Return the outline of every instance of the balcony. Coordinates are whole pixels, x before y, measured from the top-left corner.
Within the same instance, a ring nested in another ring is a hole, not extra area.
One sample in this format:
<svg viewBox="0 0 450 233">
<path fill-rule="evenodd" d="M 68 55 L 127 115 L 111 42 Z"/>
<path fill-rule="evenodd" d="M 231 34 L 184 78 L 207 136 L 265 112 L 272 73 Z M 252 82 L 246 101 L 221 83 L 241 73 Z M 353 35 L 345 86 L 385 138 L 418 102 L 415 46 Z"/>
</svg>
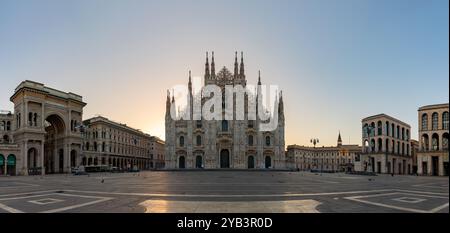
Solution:
<svg viewBox="0 0 450 233">
<path fill-rule="evenodd" d="M 392 155 L 406 157 L 411 157 L 411 153 L 410 155 L 398 153 L 399 152 L 392 152 L 378 151 L 374 151 L 372 152 L 362 152 L 361 155 L 380 155 L 378 154 L 384 155 L 384 154 L 388 155 Z"/>
<path fill-rule="evenodd" d="M 421 153 L 448 153 L 449 151 L 449 149 L 447 148 L 442 148 L 437 150 L 429 149 L 419 149 L 418 152 Z"/>
</svg>

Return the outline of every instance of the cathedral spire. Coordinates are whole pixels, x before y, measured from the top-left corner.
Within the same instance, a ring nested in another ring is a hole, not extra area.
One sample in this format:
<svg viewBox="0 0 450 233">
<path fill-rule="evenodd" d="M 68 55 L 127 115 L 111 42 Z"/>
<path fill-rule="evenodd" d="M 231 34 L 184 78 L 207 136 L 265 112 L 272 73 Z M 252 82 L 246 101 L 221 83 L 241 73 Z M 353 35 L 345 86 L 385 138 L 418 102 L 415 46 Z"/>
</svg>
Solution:
<svg viewBox="0 0 450 233">
<path fill-rule="evenodd" d="M 167 119 L 170 115 L 171 100 L 170 99 L 170 92 L 171 91 L 167 90 L 166 106 L 166 117 Z"/>
<path fill-rule="evenodd" d="M 237 50 L 235 53 L 234 71 L 234 73 L 235 79 L 238 75 L 238 65 Z"/>
<path fill-rule="evenodd" d="M 191 74 L 191 70 L 189 70 L 189 77 L 188 86 L 190 94 L 192 94 L 192 89 Z"/>
<path fill-rule="evenodd" d="M 243 57 L 243 53 L 241 50 L 241 56 L 240 71 L 240 75 L 243 76 L 244 76 L 244 66 Z"/>
<path fill-rule="evenodd" d="M 339 131 L 337 143 L 338 146 L 341 146 L 342 145 L 342 141 L 340 131 Z"/>
<path fill-rule="evenodd" d="M 172 88 L 172 98 L 171 102 L 174 103 L 175 102 L 174 97 L 174 90 Z"/>
<path fill-rule="evenodd" d="M 282 94 L 282 91 L 280 91 L 279 102 L 279 118 L 282 119 L 284 118 L 284 106 Z"/>
<path fill-rule="evenodd" d="M 258 72 L 258 85 L 261 85 L 261 81 L 260 70 Z"/>
<path fill-rule="evenodd" d="M 206 56 L 205 71 L 205 80 L 209 78 L 210 76 L 210 71 L 208 57 L 208 52 L 206 52 Z"/>
<path fill-rule="evenodd" d="M 214 50 L 212 53 L 211 69 L 211 76 L 214 77 L 215 77 L 215 67 L 214 54 Z"/>
</svg>

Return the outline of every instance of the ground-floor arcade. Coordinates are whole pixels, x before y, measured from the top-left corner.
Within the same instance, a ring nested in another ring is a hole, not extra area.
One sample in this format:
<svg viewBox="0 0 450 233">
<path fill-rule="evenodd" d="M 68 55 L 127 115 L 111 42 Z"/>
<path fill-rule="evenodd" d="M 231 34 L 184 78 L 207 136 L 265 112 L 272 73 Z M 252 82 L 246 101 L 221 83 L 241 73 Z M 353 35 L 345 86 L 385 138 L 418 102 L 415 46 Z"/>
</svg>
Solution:
<svg viewBox="0 0 450 233">
<path fill-rule="evenodd" d="M 417 156 L 417 171 L 419 175 L 444 176 L 449 176 L 449 158 L 448 151 L 433 151 L 435 152 L 429 151 L 431 152 L 419 152 Z"/>
<path fill-rule="evenodd" d="M 91 153 L 87 152 L 80 156 L 80 161 L 75 165 L 80 166 L 97 166 L 102 165 L 111 167 L 115 167 L 121 170 L 136 168 L 140 170 L 149 170 L 155 168 L 155 163 L 151 159 L 147 158 L 129 156 L 117 155 L 105 154 L 95 153 Z"/>
<path fill-rule="evenodd" d="M 412 174 L 413 169 L 412 158 L 409 156 L 405 156 L 396 154 L 376 153 L 372 153 L 368 154 L 361 154 L 361 170 L 367 172 L 371 172 L 389 174 L 394 174 L 405 175 Z"/>
</svg>

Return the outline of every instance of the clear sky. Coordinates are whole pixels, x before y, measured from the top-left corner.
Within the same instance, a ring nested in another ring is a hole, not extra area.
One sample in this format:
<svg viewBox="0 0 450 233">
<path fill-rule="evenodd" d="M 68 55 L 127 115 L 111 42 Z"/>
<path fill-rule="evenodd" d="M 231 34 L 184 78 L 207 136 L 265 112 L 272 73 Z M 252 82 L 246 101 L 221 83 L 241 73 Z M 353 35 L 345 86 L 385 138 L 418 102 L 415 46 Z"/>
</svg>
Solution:
<svg viewBox="0 0 450 233">
<path fill-rule="evenodd" d="M 56 0 L 50 1 L 0 0 L 0 109 L 13 110 L 9 99 L 18 83 L 27 79 L 41 82 L 51 87 L 80 94 L 88 104 L 84 111 L 84 119 L 99 114 L 163 138 L 166 90 L 177 84 L 186 83 L 189 68 L 195 76 L 203 76 L 205 52 L 215 50 L 216 67 L 233 67 L 234 51 L 243 51 L 248 83 L 256 84 L 259 69 L 264 84 L 277 84 L 283 91 L 286 116 L 286 144 L 310 145 L 309 138 L 320 138 L 320 145 L 335 145 L 339 129 L 345 143 L 361 143 L 361 119 L 372 114 L 386 113 L 412 125 L 412 137 L 417 139 L 417 108 L 424 105 L 448 102 L 449 96 L 449 0 L 324 0 L 266 1 L 256 0 L 236 1 L 190 0 L 170 1 Z"/>
</svg>

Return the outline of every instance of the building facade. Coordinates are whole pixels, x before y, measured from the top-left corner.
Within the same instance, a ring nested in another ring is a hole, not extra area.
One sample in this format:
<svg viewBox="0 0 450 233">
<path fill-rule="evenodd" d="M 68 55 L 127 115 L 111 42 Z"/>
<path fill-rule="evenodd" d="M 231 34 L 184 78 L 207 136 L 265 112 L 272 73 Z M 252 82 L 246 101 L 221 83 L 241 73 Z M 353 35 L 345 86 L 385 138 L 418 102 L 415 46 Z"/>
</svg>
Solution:
<svg viewBox="0 0 450 233">
<path fill-rule="evenodd" d="M 73 161 L 73 166 L 82 165 L 86 166 L 93 165 L 106 165 L 116 167 L 120 169 L 129 169 L 134 168 L 141 169 L 149 169 L 153 167 L 151 155 L 151 136 L 139 130 L 130 127 L 125 124 L 115 122 L 101 116 L 97 116 L 83 121 L 84 128 L 83 137 L 83 154 L 80 161 Z"/>
<path fill-rule="evenodd" d="M 448 176 L 449 174 L 448 140 L 449 136 L 449 103 L 445 104 L 440 104 L 423 106 L 418 109 L 419 135 L 419 150 L 417 156 L 418 174 L 421 175 Z"/>
<path fill-rule="evenodd" d="M 287 156 L 292 163 L 290 168 L 303 171 L 309 171 L 313 170 L 317 171 L 334 172 L 349 172 L 355 170 L 355 166 L 360 160 L 360 158 L 362 147 L 358 145 L 343 145 L 342 142 L 340 132 L 338 136 L 337 146 L 321 147 L 311 147 L 295 145 L 289 145 L 287 148 Z"/>
<path fill-rule="evenodd" d="M 14 141 L 13 133 L 14 131 L 15 119 L 14 115 L 9 111 L 1 111 L 0 114 L 0 171 L 0 175 L 12 175 L 16 174 L 16 170 L 17 156 L 21 154 L 21 149 Z"/>
<path fill-rule="evenodd" d="M 31 81 L 24 81 L 18 85 L 10 99 L 14 105 L 14 113 L 1 114 L 0 118 L 3 126 L 1 131 L 3 134 L 2 142 L 0 146 L 0 164 L 2 164 L 2 174 L 17 175 L 56 173 L 70 172 L 70 165 L 71 157 L 75 157 L 81 153 L 82 139 L 81 135 L 77 129 L 71 128 L 70 125 L 81 122 L 83 107 L 87 104 L 82 101 L 82 97 L 73 93 L 67 93 L 44 86 L 43 84 Z"/>
<path fill-rule="evenodd" d="M 284 130 L 285 125 L 284 120 L 283 100 L 281 94 L 276 99 L 279 108 L 274 109 L 278 114 L 276 129 L 272 131 L 262 131 L 258 129 L 261 123 L 257 114 L 256 120 L 248 120 L 248 109 L 245 107 L 245 120 L 203 120 L 195 120 L 173 119 L 170 112 L 175 105 L 175 99 L 168 93 L 166 104 L 165 132 L 166 148 L 166 167 L 171 169 L 198 168 L 204 168 L 213 169 L 222 168 L 245 169 L 286 169 Z M 204 85 L 218 85 L 224 94 L 225 85 L 240 85 L 246 88 L 247 81 L 244 71 L 244 64 L 242 56 L 239 65 L 236 53 L 233 74 L 225 66 L 216 74 L 215 69 L 214 53 L 210 65 L 207 56 L 205 66 Z M 259 76 L 257 94 L 246 93 L 244 106 L 247 106 L 250 98 L 256 99 L 256 104 L 262 98 L 261 83 Z M 202 104 L 209 99 L 202 96 L 194 95 L 190 75 L 189 77 L 188 87 L 189 95 L 188 102 L 199 97 Z M 225 100 L 222 96 L 222 118 L 225 113 Z M 192 117 L 192 108 L 187 110 Z M 233 115 L 237 116 L 234 109 Z M 263 107 L 257 104 L 257 108 Z M 191 101 L 188 105 L 193 106 Z"/>
<path fill-rule="evenodd" d="M 32 175 L 58 173 L 70 173 L 74 167 L 82 165 L 109 165 L 123 168 L 134 165 L 141 169 L 151 168 L 151 136 L 124 125 L 113 122 L 103 117 L 95 117 L 82 122 L 83 109 L 86 104 L 80 95 L 69 92 L 65 92 L 48 87 L 41 83 L 27 80 L 19 84 L 10 99 L 14 105 L 14 112 L 0 110 L 0 175 Z M 164 153 L 159 149 L 158 161 L 164 160 Z"/>
<path fill-rule="evenodd" d="M 151 136 L 150 141 L 150 160 L 151 160 L 150 164 L 150 168 L 153 169 L 161 169 L 165 167 L 165 141 L 155 136 Z"/>
<path fill-rule="evenodd" d="M 418 157 L 419 145 L 419 141 L 412 139 L 410 140 L 411 148 L 412 166 L 412 174 L 418 174 Z"/>
<path fill-rule="evenodd" d="M 363 147 L 361 159 L 361 167 L 362 171 L 381 173 L 406 174 L 412 174 L 413 163 L 411 149 L 410 126 L 407 124 L 397 119 L 385 114 L 379 114 L 362 119 L 362 139 Z"/>
</svg>

